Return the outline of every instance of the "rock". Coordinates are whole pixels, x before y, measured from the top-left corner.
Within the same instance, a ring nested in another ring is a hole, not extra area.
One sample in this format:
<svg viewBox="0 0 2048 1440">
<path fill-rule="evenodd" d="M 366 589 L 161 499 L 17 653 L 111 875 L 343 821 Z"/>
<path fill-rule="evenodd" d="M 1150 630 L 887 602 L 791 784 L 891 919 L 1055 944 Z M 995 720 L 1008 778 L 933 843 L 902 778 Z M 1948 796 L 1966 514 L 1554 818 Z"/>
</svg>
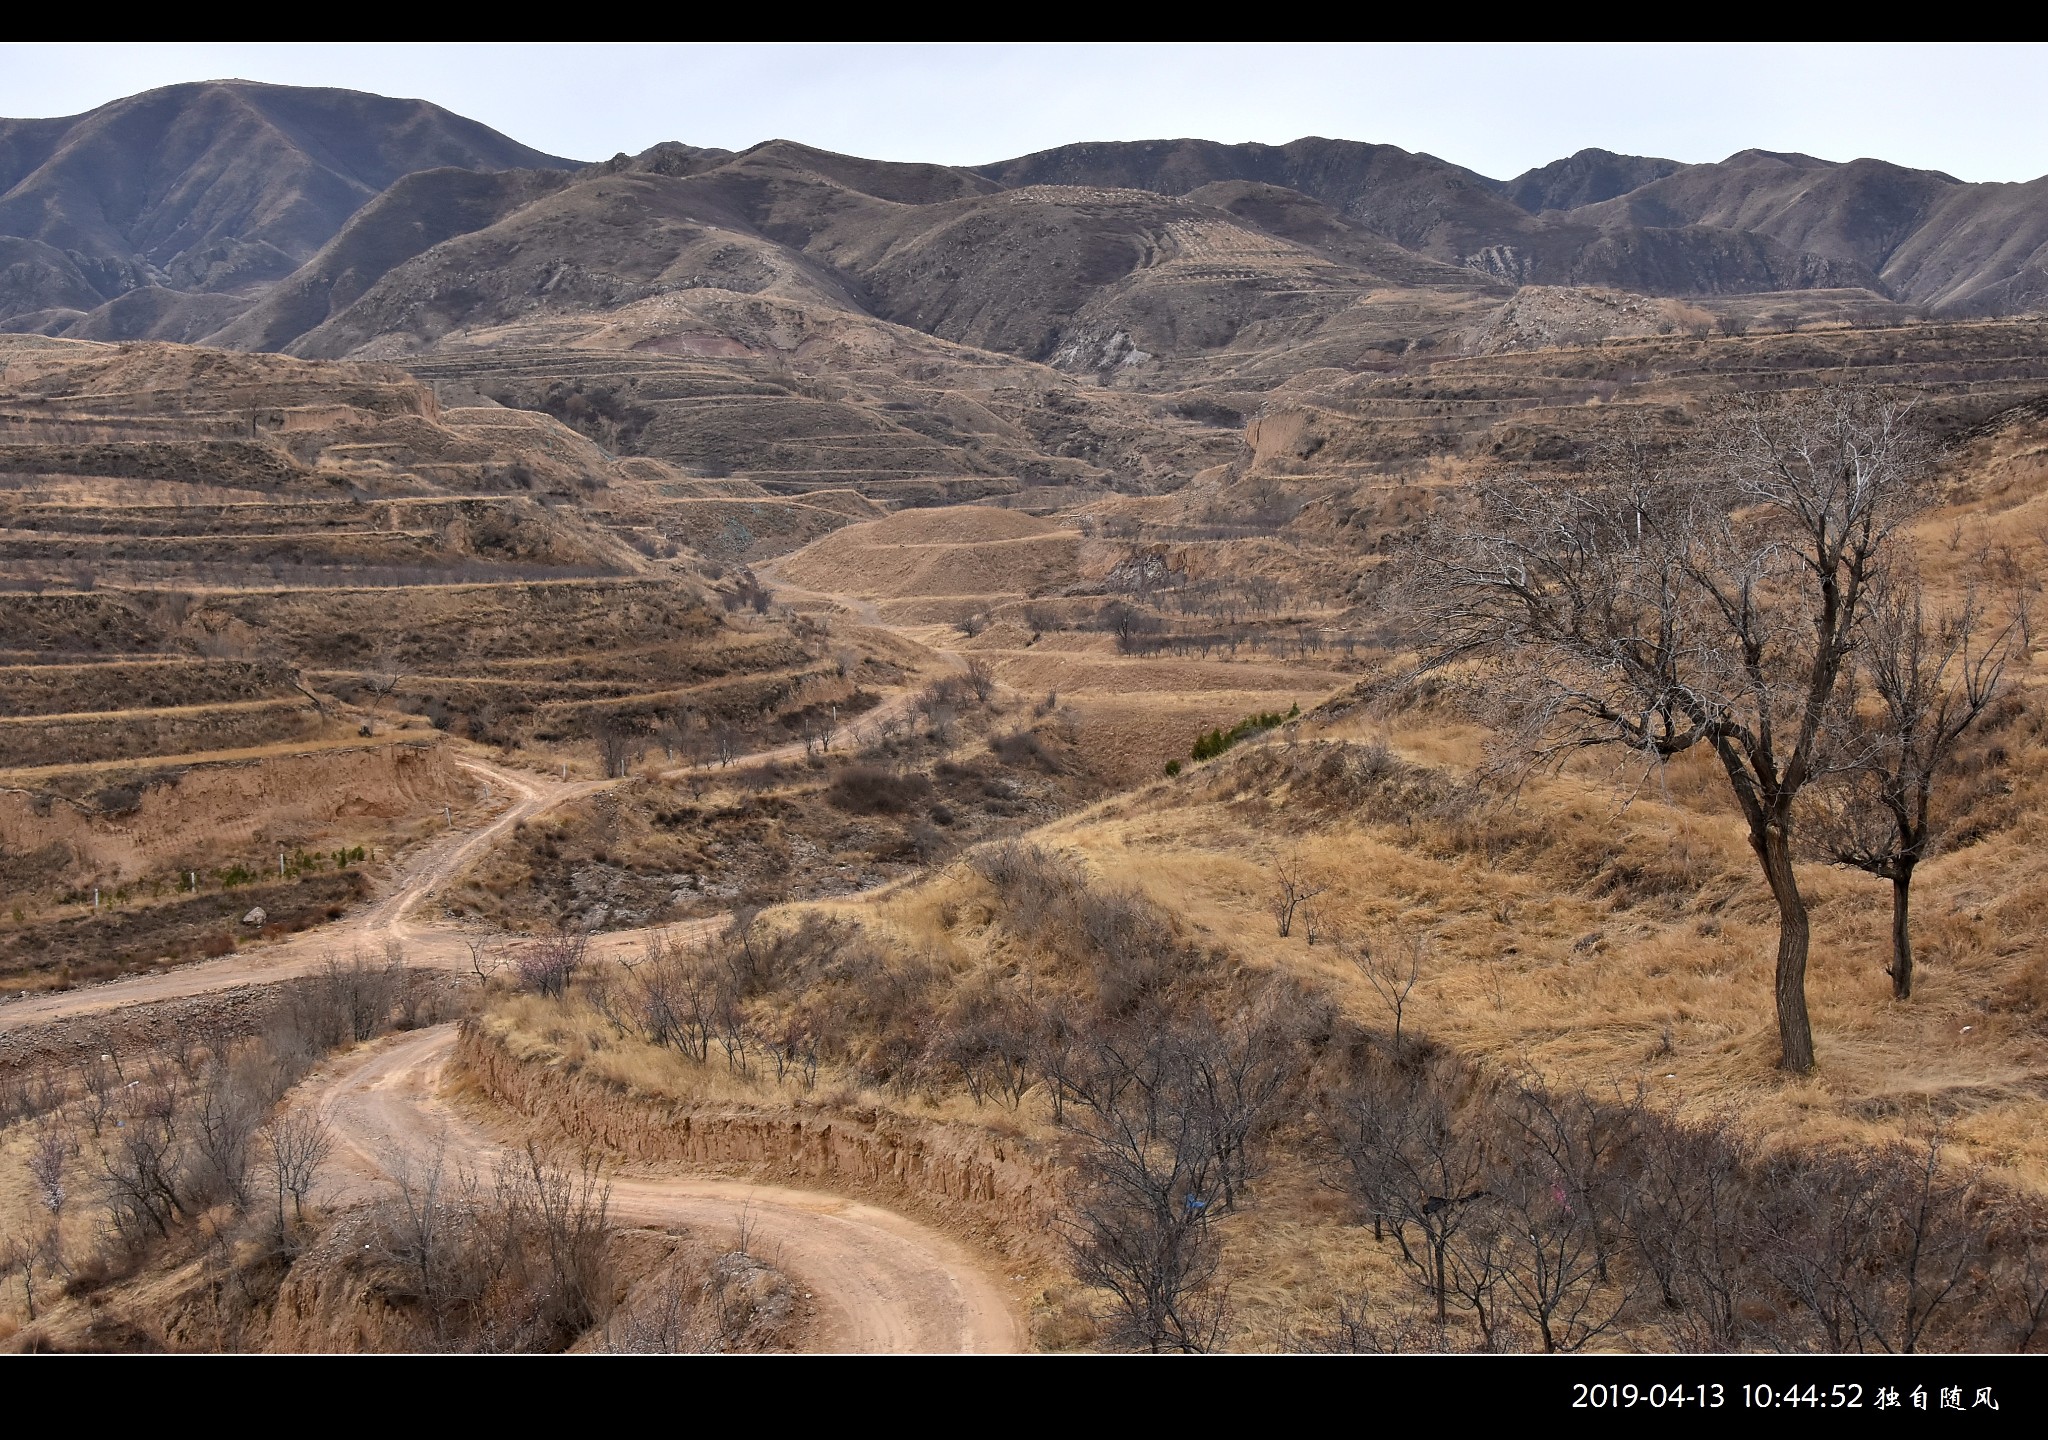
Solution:
<svg viewBox="0 0 2048 1440">
<path fill-rule="evenodd" d="M 265 923 L 267 918 L 265 910 L 259 906 L 252 909 L 243 916 L 241 923 L 245 925 L 259 927 Z"/>
</svg>

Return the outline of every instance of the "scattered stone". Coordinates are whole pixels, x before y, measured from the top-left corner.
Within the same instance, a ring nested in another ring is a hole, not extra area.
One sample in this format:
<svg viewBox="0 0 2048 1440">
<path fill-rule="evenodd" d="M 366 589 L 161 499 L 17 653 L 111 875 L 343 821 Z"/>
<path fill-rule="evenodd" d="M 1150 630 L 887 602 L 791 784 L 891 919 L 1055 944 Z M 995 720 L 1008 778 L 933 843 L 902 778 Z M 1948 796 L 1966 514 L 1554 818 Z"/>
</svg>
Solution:
<svg viewBox="0 0 2048 1440">
<path fill-rule="evenodd" d="M 244 915 L 241 923 L 248 926 L 261 927 L 267 920 L 266 911 L 261 907 L 255 907 Z"/>
</svg>

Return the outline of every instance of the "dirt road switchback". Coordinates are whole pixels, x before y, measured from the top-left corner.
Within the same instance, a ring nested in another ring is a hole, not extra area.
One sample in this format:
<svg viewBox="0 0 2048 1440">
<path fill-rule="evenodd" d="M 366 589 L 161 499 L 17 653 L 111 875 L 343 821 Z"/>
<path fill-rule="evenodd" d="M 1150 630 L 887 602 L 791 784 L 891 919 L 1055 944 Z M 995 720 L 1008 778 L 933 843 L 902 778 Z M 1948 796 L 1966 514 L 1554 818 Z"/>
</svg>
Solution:
<svg viewBox="0 0 2048 1440">
<path fill-rule="evenodd" d="M 664 1227 L 687 1227 L 715 1237 L 734 1234 L 744 1213 L 750 1233 L 749 1248 L 809 1290 L 818 1309 L 817 1349 L 866 1353 L 1006 1353 L 1021 1349 L 1021 1331 L 1004 1293 L 966 1248 L 936 1230 L 892 1212 L 836 1196 L 722 1177 L 636 1172 L 611 1176 L 611 1214 L 620 1221 Z M 436 1026 L 363 1051 L 307 1082 L 293 1102 L 319 1113 L 334 1133 L 334 1160 L 325 1198 L 332 1204 L 367 1200 L 403 1166 L 425 1167 L 438 1153 L 444 1165 L 484 1168 L 507 1153 L 503 1145 L 440 1097 L 439 1081 L 456 1039 L 453 1026 Z"/>
</svg>

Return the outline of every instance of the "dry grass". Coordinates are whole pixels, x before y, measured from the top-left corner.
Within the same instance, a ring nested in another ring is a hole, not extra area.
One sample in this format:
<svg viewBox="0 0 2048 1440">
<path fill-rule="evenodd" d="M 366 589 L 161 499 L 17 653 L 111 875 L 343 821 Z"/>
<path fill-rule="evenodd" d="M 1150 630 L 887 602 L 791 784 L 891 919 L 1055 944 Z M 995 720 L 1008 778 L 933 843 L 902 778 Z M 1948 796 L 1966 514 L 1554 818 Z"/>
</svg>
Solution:
<svg viewBox="0 0 2048 1440">
<path fill-rule="evenodd" d="M 1660 1107 L 1697 1115 L 1733 1108 L 1776 1142 L 1877 1141 L 1944 1119 L 1961 1153 L 2031 1190 L 2048 1189 L 2048 1138 L 2037 1125 L 2048 1074 L 2039 920 L 2048 910 L 2041 827 L 2029 807 L 2010 828 L 1923 868 L 1918 905 L 1922 981 L 1910 1004 L 1888 999 L 1889 891 L 1862 875 L 1811 865 L 1801 875 L 1813 907 L 1815 938 L 1809 988 L 1822 1069 L 1810 1080 L 1778 1073 L 1770 996 L 1776 917 L 1734 822 L 1666 799 L 1635 801 L 1581 779 L 1561 778 L 1526 789 L 1516 807 L 1459 819 L 1317 820 L 1280 788 L 1236 788 L 1232 769 L 1255 757 L 1235 753 L 1203 771 L 1047 827 L 1044 838 L 1085 856 L 1107 882 L 1131 885 L 1254 962 L 1312 973 L 1333 986 L 1361 1021 L 1383 1023 L 1373 992 L 1329 948 L 1276 938 L 1265 909 L 1274 857 L 1299 845 L 1332 888 L 1323 901 L 1332 928 L 1392 925 L 1429 935 L 1429 962 L 1410 1022 L 1463 1055 L 1564 1085 L 1645 1085 Z"/>
</svg>

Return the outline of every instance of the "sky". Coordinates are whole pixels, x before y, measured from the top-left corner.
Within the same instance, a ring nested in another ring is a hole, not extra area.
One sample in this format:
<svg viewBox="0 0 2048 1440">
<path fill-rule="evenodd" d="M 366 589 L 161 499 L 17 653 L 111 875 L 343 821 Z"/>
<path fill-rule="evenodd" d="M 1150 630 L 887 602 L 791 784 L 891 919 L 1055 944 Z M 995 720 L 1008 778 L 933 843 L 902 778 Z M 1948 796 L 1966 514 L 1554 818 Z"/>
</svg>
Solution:
<svg viewBox="0 0 2048 1440">
<path fill-rule="evenodd" d="M 2048 128 L 2038 119 L 2048 46 L 2016 44 L 1655 45 L 1651 44 L 874 44 L 0 44 L 0 111 L 13 118 L 69 115 L 156 86 L 217 77 L 339 87 L 428 99 L 550 153 L 589 161 L 671 140 L 735 149 L 776 137 L 878 159 L 978 164 L 1078 141 L 1186 137 L 1279 143 L 1305 134 L 1395 144 L 1503 179 L 1589 146 L 1701 163 L 1752 147 L 1847 160 L 1868 155 L 1973 180 L 2023 181 L 2048 173 Z"/>
</svg>

